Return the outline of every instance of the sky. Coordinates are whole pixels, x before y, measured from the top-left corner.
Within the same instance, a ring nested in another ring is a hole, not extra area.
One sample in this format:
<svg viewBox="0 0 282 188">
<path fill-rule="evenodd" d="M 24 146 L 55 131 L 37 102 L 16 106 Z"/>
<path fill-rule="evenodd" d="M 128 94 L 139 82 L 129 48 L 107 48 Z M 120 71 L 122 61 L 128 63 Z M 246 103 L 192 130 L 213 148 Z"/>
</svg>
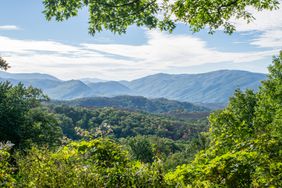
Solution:
<svg viewBox="0 0 282 188">
<path fill-rule="evenodd" d="M 130 80 L 158 73 L 181 74 L 193 74 L 225 69 L 232 69 L 256 72 L 267 73 L 267 68 L 271 62 L 273 55 L 277 55 L 282 48 L 282 5 L 279 10 L 256 12 L 251 10 L 256 20 L 249 24 L 242 20 L 233 20 L 238 30 L 230 36 L 219 30 L 213 35 L 208 34 L 208 30 L 203 30 L 198 33 L 193 33 L 189 30 L 189 26 L 179 23 L 172 34 L 134 26 L 130 26 L 126 34 L 119 35 L 104 31 L 94 36 L 88 35 L 88 17 L 87 10 L 81 10 L 78 16 L 63 22 L 46 21 L 42 12 L 44 8 L 41 0 L 1 0 L 0 5 L 0 56 L 7 60 L 11 67 L 7 72 L 18 73 L 44 73 L 53 75 L 63 80 L 87 78 L 97 78 L 107 80 Z"/>
</svg>

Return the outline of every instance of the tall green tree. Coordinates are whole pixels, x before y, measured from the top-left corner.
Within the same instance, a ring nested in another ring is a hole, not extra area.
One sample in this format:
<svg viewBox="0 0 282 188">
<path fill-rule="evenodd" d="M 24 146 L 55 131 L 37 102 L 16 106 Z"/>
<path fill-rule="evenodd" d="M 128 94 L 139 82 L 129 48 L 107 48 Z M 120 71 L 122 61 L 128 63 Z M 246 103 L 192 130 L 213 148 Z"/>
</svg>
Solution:
<svg viewBox="0 0 282 188">
<path fill-rule="evenodd" d="M 282 187 L 282 89 L 282 53 L 273 59 L 273 63 L 269 68 L 270 73 L 267 80 L 262 83 L 262 85 L 257 94 L 249 90 L 245 92 L 237 91 L 231 99 L 229 104 L 224 110 L 213 113 L 210 117 L 210 127 L 211 143 L 208 149 L 199 153 L 191 164 L 180 167 L 174 172 L 167 175 L 167 180 L 173 185 L 199 187 Z"/>
<path fill-rule="evenodd" d="M 21 134 L 22 140 L 20 144 L 24 147 L 28 147 L 34 144 L 38 146 L 44 146 L 55 147 L 60 145 L 61 144 L 61 140 L 63 136 L 62 130 L 60 126 L 60 121 L 59 123 L 58 119 L 55 114 L 48 112 L 48 109 L 46 109 L 42 107 L 37 107 L 39 108 L 33 108 L 28 111 L 25 116 L 25 121 L 21 128 Z"/>
<path fill-rule="evenodd" d="M 258 11 L 267 10 L 272 10 L 278 8 L 279 0 L 192 0 L 159 0 L 161 1 L 155 0 L 42 0 L 45 7 L 44 13 L 48 21 L 54 17 L 57 21 L 61 21 L 69 19 L 70 17 L 78 15 L 79 10 L 87 7 L 89 14 L 89 33 L 93 35 L 105 29 L 115 33 L 125 33 L 127 28 L 131 25 L 144 26 L 150 29 L 155 28 L 172 31 L 175 27 L 178 21 L 189 24 L 192 31 L 196 32 L 206 27 L 209 27 L 211 33 L 220 27 L 224 28 L 225 32 L 230 33 L 234 32 L 235 27 L 230 20 L 232 18 L 243 19 L 250 23 L 254 18 L 247 8 L 250 7 Z"/>
<path fill-rule="evenodd" d="M 154 160 L 154 153 L 153 148 L 151 144 L 146 138 L 147 137 L 138 136 L 129 140 L 129 145 L 134 158 L 137 160 L 147 163 L 149 162 L 153 162 Z"/>
<path fill-rule="evenodd" d="M 48 99 L 40 90 L 32 87 L 24 87 L 22 83 L 15 86 L 12 85 L 8 82 L 4 82 L 0 84 L 0 141 L 10 141 L 18 147 L 25 147 L 29 145 L 28 143 L 42 145 L 50 143 L 54 144 L 57 143 L 60 136 L 60 130 L 57 126 L 56 119 L 50 114 L 45 111 L 34 109 L 41 106 L 41 101 Z"/>
</svg>

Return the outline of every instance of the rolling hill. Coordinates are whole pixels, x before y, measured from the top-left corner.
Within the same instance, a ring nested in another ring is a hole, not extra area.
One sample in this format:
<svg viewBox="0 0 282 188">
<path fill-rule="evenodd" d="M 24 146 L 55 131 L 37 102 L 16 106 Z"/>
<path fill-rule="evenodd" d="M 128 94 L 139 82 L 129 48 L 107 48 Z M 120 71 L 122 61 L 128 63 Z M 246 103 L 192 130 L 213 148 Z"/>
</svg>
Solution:
<svg viewBox="0 0 282 188">
<path fill-rule="evenodd" d="M 69 101 L 54 101 L 51 103 L 59 104 L 63 104 L 72 106 L 91 107 L 111 107 L 119 109 L 124 109 L 132 111 L 141 111 L 158 114 L 165 113 L 180 112 L 184 113 L 185 112 L 207 112 L 211 111 L 207 108 L 195 105 L 191 103 L 186 102 L 182 102 L 170 100 L 164 98 L 152 99 L 148 99 L 144 97 L 136 96 L 117 96 L 112 98 L 104 97 L 99 97 L 85 98 L 77 99 Z"/>
</svg>

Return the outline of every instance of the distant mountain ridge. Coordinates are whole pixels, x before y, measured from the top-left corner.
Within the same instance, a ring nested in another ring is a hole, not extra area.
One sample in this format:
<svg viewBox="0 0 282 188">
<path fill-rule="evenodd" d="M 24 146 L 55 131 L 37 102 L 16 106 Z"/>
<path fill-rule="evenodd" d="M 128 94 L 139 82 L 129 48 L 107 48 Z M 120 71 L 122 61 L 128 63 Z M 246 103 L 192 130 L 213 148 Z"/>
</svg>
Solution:
<svg viewBox="0 0 282 188">
<path fill-rule="evenodd" d="M 47 80 L 60 81 L 59 79 L 53 76 L 47 74 L 35 73 L 10 73 L 2 71 L 0 71 L 0 78 L 5 79 L 23 80 L 37 79 L 38 80 Z"/>
<path fill-rule="evenodd" d="M 51 101 L 51 103 L 58 104 L 63 104 L 73 106 L 90 107 L 97 107 L 95 108 L 104 107 L 111 107 L 119 109 L 123 109 L 133 111 L 141 111 L 158 114 L 176 112 L 186 113 L 189 112 L 209 112 L 210 109 L 192 104 L 193 103 L 175 101 L 162 98 L 154 99 L 148 99 L 144 97 L 136 96 L 117 96 L 112 98 L 106 97 L 96 97 L 76 99 L 68 101 Z"/>
<path fill-rule="evenodd" d="M 128 87 L 132 90 L 139 95 L 151 98 L 160 97 L 182 101 L 186 101 L 196 103 L 225 103 L 228 101 L 229 97 L 233 95 L 234 91 L 239 88 L 242 90 L 244 90 L 248 88 L 256 90 L 260 86 L 260 82 L 266 78 L 265 74 L 246 72 L 248 71 L 226 70 L 222 70 L 213 72 L 198 74 L 184 74 L 176 75 L 164 74 L 162 73 L 153 75 L 138 79 L 128 83 Z"/>
<path fill-rule="evenodd" d="M 107 80 L 104 80 L 96 78 L 81 78 L 83 79 L 79 79 L 86 84 L 92 83 L 107 82 Z"/>
<path fill-rule="evenodd" d="M 196 103 L 218 103 L 223 104 L 228 102 L 229 97 L 233 95 L 235 89 L 239 89 L 244 90 L 248 88 L 257 90 L 261 81 L 266 79 L 266 74 L 254 73 L 245 71 L 233 70 L 220 70 L 217 71 L 199 74 L 181 74 L 175 75 L 162 73 L 144 77 L 131 81 L 106 81 L 96 82 L 93 77 L 94 82 L 90 82 L 91 79 L 63 81 L 56 78 L 50 75 L 34 73 L 30 74 L 15 74 L 4 72 L 0 72 L 0 81 L 8 80 L 15 84 L 21 82 L 25 84 L 40 88 L 52 99 L 64 100 L 68 100 L 87 97 L 112 97 L 121 95 L 142 96 L 149 98 L 166 98 L 171 100 L 175 100 Z"/>
</svg>

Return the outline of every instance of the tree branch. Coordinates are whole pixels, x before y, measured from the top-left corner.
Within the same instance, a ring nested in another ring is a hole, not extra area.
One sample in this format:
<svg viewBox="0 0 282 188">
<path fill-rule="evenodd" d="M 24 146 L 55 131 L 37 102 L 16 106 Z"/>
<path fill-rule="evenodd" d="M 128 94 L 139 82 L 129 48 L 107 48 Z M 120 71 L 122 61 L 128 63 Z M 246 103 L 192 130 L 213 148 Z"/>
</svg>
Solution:
<svg viewBox="0 0 282 188">
<path fill-rule="evenodd" d="M 110 7 L 118 8 L 119 7 L 129 6 L 137 3 L 141 1 L 139 0 L 134 0 L 132 1 L 127 3 L 121 4 L 116 5 L 107 3 L 100 3 L 98 4 L 104 5 Z"/>
</svg>

